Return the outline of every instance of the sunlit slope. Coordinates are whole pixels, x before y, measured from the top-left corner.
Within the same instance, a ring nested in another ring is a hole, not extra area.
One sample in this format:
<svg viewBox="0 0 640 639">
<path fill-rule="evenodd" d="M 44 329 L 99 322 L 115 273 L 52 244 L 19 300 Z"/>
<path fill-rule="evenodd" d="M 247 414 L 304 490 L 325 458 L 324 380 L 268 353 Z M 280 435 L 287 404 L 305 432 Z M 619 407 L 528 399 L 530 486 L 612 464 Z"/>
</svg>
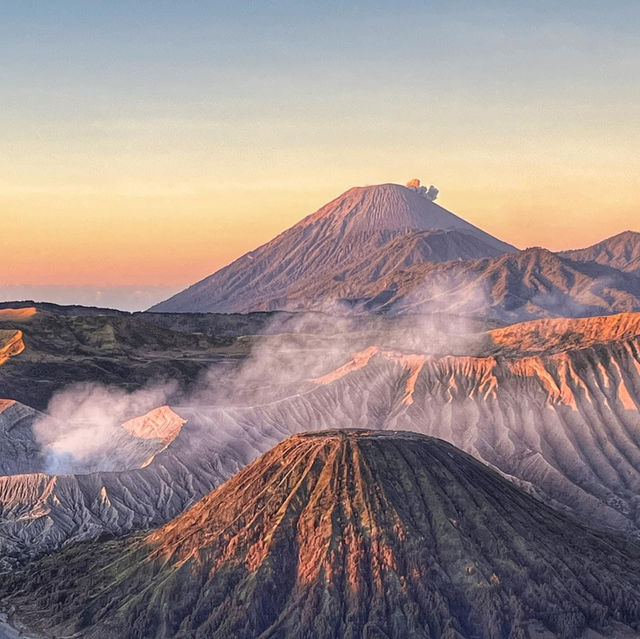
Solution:
<svg viewBox="0 0 640 639">
<path fill-rule="evenodd" d="M 164 527 L 144 536 L 73 546 L 8 576 L 0 588 L 6 604 L 16 606 L 21 620 L 55 637 L 78 632 L 85 638 L 143 639 L 182 637 L 254 639 L 272 637 L 354 637 L 444 639 L 504 637 L 526 637 L 527 628 L 547 629 L 547 637 L 580 637 L 589 626 L 616 634 L 610 623 L 635 623 L 640 617 L 640 548 L 582 527 L 536 501 L 475 460 L 443 441 L 403 432 L 333 431 L 320 434 L 295 436 L 282 443 Z"/>
<path fill-rule="evenodd" d="M 627 314 L 602 318 L 546 320 L 468 334 L 450 321 L 403 325 L 398 342 L 391 330 L 348 333 L 333 352 L 337 336 L 302 334 L 269 335 L 255 344 L 253 355 L 234 373 L 212 371 L 213 392 L 193 395 L 184 404 L 160 409 L 128 422 L 118 437 L 59 475 L 28 430 L 38 413 L 11 402 L 0 415 L 7 436 L 3 442 L 3 472 L 12 476 L 0 480 L 5 550 L 15 554 L 50 551 L 70 540 L 99 535 L 101 531 L 123 533 L 165 521 L 293 433 L 334 428 L 337 421 L 344 427 L 409 430 L 446 439 L 500 471 L 516 484 L 594 526 L 616 529 L 637 537 L 640 533 L 640 415 L 640 344 L 638 315 Z M 224 377 L 224 395 L 216 394 Z M 483 327 L 472 322 L 474 332 Z"/>
<path fill-rule="evenodd" d="M 599 344 L 606 344 L 611 342 L 632 340 L 640 336 L 640 313 L 622 313 L 617 315 L 586 318 L 559 318 L 525 322 L 489 331 L 490 339 L 501 354 L 540 354 L 586 348 Z"/>
<path fill-rule="evenodd" d="M 35 307 L 27 306 L 28 307 L 6 308 L 0 308 L 0 320 L 5 321 L 24 321 L 33 317 L 37 311 Z"/>
<path fill-rule="evenodd" d="M 24 349 L 23 333 L 19 330 L 0 330 L 0 365 L 6 363 L 10 357 L 20 354 Z"/>
</svg>

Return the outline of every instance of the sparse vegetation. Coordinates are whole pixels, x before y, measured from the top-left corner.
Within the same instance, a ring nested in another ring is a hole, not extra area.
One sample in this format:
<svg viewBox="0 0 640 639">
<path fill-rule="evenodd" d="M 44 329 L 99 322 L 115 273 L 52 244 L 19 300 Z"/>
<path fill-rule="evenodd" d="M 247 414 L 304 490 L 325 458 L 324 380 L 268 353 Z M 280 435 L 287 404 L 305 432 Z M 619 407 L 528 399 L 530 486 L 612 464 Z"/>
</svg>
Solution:
<svg viewBox="0 0 640 639">
<path fill-rule="evenodd" d="M 621 539 L 589 530 L 543 506 L 476 461 L 442 441 L 411 434 L 344 432 L 290 438 L 160 530 L 145 536 L 76 545 L 33 564 L 4 581 L 0 594 L 20 609 L 29 623 L 61 633 L 81 631 L 84 637 L 142 639 L 161 638 L 283 637 L 305 639 L 325 637 L 525 639 L 529 622 L 535 620 L 562 639 L 576 639 L 587 627 L 600 628 L 612 621 L 633 625 L 640 621 L 640 547 Z"/>
</svg>

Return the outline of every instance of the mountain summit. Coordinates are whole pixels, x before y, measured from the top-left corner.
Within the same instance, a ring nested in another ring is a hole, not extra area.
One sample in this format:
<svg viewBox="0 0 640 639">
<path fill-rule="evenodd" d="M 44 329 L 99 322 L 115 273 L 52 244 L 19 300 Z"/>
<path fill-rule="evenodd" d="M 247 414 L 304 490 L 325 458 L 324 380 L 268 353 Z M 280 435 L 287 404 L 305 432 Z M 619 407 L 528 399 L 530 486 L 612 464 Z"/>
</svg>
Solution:
<svg viewBox="0 0 640 639">
<path fill-rule="evenodd" d="M 407 187 L 391 183 L 378 185 L 352 188 L 297 224 L 291 229 L 315 227 L 320 223 L 322 231 L 338 231 L 342 240 L 348 241 L 356 236 L 387 232 L 394 233 L 402 233 L 410 231 L 457 230 L 466 232 L 477 237 L 502 252 L 513 251 L 513 247 L 497 239 L 436 204 L 416 187 Z"/>
<path fill-rule="evenodd" d="M 633 623 L 640 618 L 640 549 L 618 538 L 590 531 L 541 504 L 474 459 L 441 440 L 401 431 L 339 431 L 296 435 L 283 442 L 165 526 L 147 535 L 77 545 L 28 565 L 24 571 L 6 575 L 0 593 L 21 612 L 22 621 L 55 636 L 82 636 L 86 639 L 251 638 L 298 638 L 437 639 L 525 639 L 533 628 L 542 636 L 569 639 L 582 636 L 587 627 L 600 628 L 611 622 Z"/>
<path fill-rule="evenodd" d="M 595 263 L 635 275 L 640 277 L 640 233 L 631 231 L 625 231 L 586 248 L 574 250 L 564 251 L 561 255 L 577 262 Z"/>
<path fill-rule="evenodd" d="M 319 279 L 334 278 L 338 283 L 349 269 L 367 260 L 374 252 L 381 256 L 380 269 L 372 275 L 374 279 L 390 265 L 408 266 L 420 262 L 491 257 L 514 251 L 514 247 L 499 240 L 433 202 L 437 190 L 393 184 L 381 184 L 350 189 L 266 244 L 246 254 L 207 278 L 150 309 L 163 312 L 240 312 L 302 307 L 319 302 L 314 298 L 313 283 Z M 407 250 L 406 246 L 420 244 L 420 250 Z M 303 290 L 305 295 L 298 299 L 293 292 Z"/>
</svg>

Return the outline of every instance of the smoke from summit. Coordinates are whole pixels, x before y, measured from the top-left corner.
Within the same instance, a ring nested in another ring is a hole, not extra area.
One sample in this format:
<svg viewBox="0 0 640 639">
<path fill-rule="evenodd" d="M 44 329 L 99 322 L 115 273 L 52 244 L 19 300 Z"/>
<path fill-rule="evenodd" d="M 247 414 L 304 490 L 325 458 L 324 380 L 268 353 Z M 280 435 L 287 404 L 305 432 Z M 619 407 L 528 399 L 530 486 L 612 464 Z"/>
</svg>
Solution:
<svg viewBox="0 0 640 639">
<path fill-rule="evenodd" d="M 431 201 L 433 201 L 437 198 L 439 191 L 434 185 L 430 185 L 429 187 L 421 186 L 421 182 L 419 178 L 415 178 L 406 183 L 406 187 L 417 192 L 420 195 Z"/>
</svg>

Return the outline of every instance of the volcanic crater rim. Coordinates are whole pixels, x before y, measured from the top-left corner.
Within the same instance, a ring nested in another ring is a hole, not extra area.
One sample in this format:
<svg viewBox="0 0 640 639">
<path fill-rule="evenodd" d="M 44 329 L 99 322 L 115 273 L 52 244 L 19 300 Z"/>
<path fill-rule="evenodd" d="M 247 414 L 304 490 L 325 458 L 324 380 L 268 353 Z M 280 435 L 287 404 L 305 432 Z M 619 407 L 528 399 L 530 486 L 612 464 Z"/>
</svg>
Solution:
<svg viewBox="0 0 640 639">
<path fill-rule="evenodd" d="M 295 434 L 290 439 L 298 438 L 321 439 L 330 439 L 334 438 L 349 439 L 403 439 L 415 441 L 439 441 L 445 444 L 444 440 L 414 432 L 402 430 L 368 429 L 366 428 L 338 428 L 319 431 L 308 431 Z"/>
</svg>

